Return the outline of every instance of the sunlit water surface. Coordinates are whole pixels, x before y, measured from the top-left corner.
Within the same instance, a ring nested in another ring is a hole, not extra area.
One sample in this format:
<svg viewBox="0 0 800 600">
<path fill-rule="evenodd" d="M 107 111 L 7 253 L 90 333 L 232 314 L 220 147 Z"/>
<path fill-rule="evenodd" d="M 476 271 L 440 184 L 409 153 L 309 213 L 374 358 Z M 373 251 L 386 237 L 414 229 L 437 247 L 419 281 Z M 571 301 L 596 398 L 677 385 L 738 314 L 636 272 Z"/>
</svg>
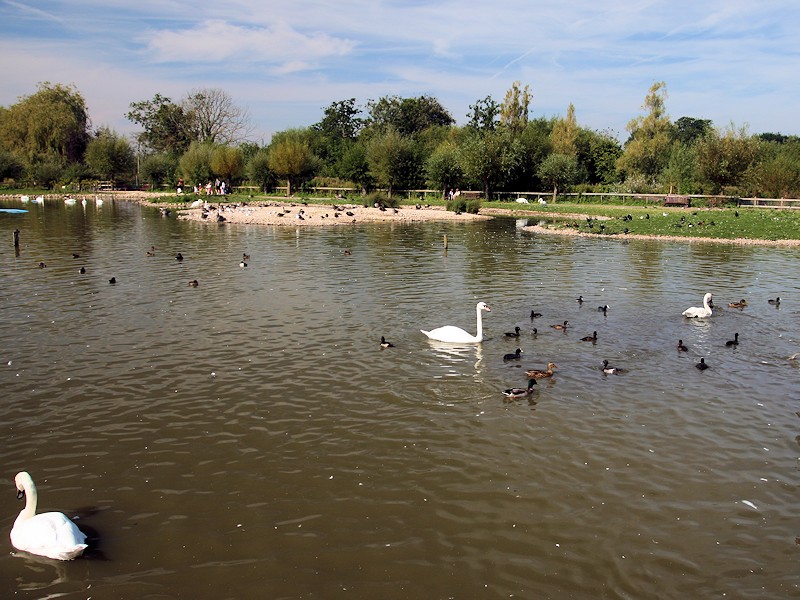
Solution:
<svg viewBox="0 0 800 600">
<path fill-rule="evenodd" d="M 306 229 L 197 224 L 162 218 L 156 210 L 108 200 L 102 207 L 49 203 L 24 215 L 0 214 L 1 465 L 0 521 L 7 551 L 0 559 L 0 597 L 13 598 L 155 599 L 160 598 L 800 598 L 800 519 L 798 515 L 800 368 L 787 358 L 800 349 L 800 251 L 793 249 L 541 237 L 523 232 L 513 219 L 476 224 L 378 225 Z M 16 501 L 13 476 L 28 469 L 39 487 L 40 511 L 63 510 L 91 533 L 96 545 L 77 561 L 62 564 L 12 551 L 7 535 L 22 504 Z M 494 309 L 484 316 L 485 342 L 472 348 L 430 343 L 419 331 L 451 323 L 473 331 L 479 299 Z M 508 402 L 501 390 L 526 384 L 525 369 L 544 368 L 549 360 L 559 365 L 553 379 L 540 381 L 531 397 Z M 712 291 L 718 308 L 711 320 L 691 322 L 680 315 Z M 607 377 L 599 368 L 604 358 L 627 372 Z M 20 256 L 14 254 L 12 230 L 21 231 Z M 743 312 L 726 306 L 742 297 L 750 302 Z M 693 367 L 701 356 L 712 366 L 704 373 Z M 519 346 L 523 360 L 503 362 Z M 566 334 L 549 327 L 568 319 Z M 597 330 L 596 344 L 577 341 Z M 397 347 L 380 349 L 381 334 Z M 252 255 L 245 269 L 238 265 L 244 252 Z M 739 347 L 724 346 L 738 331 Z M 520 325 L 520 339 L 505 337 Z M 678 338 L 690 348 L 677 353 Z"/>
</svg>

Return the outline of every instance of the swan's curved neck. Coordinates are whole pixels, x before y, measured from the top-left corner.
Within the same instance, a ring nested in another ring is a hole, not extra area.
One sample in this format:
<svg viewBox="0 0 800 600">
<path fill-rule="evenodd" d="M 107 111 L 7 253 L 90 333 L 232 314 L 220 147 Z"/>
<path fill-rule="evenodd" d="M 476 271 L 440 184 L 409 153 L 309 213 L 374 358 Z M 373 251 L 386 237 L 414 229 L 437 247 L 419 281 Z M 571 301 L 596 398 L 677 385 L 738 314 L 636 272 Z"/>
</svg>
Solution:
<svg viewBox="0 0 800 600">
<path fill-rule="evenodd" d="M 18 518 L 24 520 L 32 518 L 36 514 L 37 502 L 37 491 L 35 487 L 32 483 L 23 483 L 23 492 L 24 490 L 26 504 L 24 509 L 20 513 Z"/>
<path fill-rule="evenodd" d="M 476 309 L 476 318 L 477 324 L 476 341 L 481 342 L 483 338 L 482 331 L 482 311 L 479 305 Z"/>
</svg>

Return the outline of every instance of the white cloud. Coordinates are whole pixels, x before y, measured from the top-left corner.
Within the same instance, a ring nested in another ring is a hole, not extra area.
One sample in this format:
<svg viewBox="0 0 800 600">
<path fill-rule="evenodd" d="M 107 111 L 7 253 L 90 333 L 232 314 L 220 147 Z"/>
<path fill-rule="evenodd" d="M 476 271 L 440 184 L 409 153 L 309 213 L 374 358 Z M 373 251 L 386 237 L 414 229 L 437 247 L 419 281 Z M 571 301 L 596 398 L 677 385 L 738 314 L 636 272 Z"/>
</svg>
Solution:
<svg viewBox="0 0 800 600">
<path fill-rule="evenodd" d="M 155 62 L 192 63 L 221 63 L 233 60 L 246 63 L 267 63 L 275 66 L 277 72 L 288 72 L 312 68 L 319 61 L 348 54 L 356 45 L 354 41 L 335 37 L 322 32 L 301 33 L 285 23 L 277 23 L 270 26 L 256 27 L 237 26 L 227 22 L 206 20 L 191 28 L 171 31 L 151 30 L 142 36 L 150 59 Z"/>
</svg>

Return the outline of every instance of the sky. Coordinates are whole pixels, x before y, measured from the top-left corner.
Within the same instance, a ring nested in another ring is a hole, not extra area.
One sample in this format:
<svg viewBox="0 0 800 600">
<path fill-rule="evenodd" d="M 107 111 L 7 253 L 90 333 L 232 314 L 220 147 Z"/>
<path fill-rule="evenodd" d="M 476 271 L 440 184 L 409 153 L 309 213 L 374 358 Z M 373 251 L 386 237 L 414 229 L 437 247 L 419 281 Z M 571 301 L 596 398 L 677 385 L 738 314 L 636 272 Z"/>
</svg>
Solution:
<svg viewBox="0 0 800 600">
<path fill-rule="evenodd" d="M 164 0 L 0 0 L 0 106 L 9 106 L 36 92 L 39 82 L 71 84 L 85 97 L 93 127 L 107 126 L 124 135 L 139 131 L 125 116 L 131 102 L 151 99 L 157 92 L 177 102 L 194 90 L 219 87 L 250 114 L 252 142 L 267 143 L 274 132 L 318 123 L 331 103 L 353 97 L 360 106 L 384 96 L 416 97 L 435 96 L 459 124 L 466 123 L 470 105 L 489 96 L 499 103 L 515 81 L 531 90 L 530 118 L 564 116 L 571 102 L 580 126 L 609 132 L 624 142 L 627 122 L 641 114 L 645 95 L 654 82 L 666 82 L 666 111 L 674 121 L 683 116 L 712 120 L 715 127 L 747 126 L 750 133 L 773 132 L 800 136 L 800 2 L 789 0 L 546 0 L 335 0 L 226 0 L 219 2 Z"/>
</svg>

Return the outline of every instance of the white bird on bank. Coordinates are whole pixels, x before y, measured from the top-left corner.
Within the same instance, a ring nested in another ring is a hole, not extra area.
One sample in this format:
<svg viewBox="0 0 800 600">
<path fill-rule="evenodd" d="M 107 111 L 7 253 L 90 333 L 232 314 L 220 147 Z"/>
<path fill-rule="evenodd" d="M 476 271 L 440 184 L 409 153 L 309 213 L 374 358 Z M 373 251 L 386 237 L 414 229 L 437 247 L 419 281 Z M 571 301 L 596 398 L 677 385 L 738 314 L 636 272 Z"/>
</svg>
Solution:
<svg viewBox="0 0 800 600">
<path fill-rule="evenodd" d="M 70 560 L 80 555 L 87 547 L 85 534 L 63 513 L 55 512 L 36 514 L 37 498 L 37 491 L 31 476 L 23 470 L 15 476 L 15 482 L 18 492 L 18 498 L 26 497 L 26 505 L 15 521 L 10 536 L 12 545 L 19 550 L 59 560 Z"/>
<path fill-rule="evenodd" d="M 479 302 L 476 306 L 476 320 L 477 332 L 475 336 L 458 327 L 448 325 L 434 329 L 430 331 L 420 330 L 430 339 L 443 342 L 456 343 L 479 343 L 483 341 L 482 324 L 482 311 L 491 312 L 491 308 L 484 302 Z"/>
<path fill-rule="evenodd" d="M 712 293 L 705 293 L 703 300 L 703 307 L 691 307 L 682 312 L 682 316 L 689 318 L 704 318 L 712 316 L 712 310 L 710 304 L 712 300 Z"/>
</svg>

